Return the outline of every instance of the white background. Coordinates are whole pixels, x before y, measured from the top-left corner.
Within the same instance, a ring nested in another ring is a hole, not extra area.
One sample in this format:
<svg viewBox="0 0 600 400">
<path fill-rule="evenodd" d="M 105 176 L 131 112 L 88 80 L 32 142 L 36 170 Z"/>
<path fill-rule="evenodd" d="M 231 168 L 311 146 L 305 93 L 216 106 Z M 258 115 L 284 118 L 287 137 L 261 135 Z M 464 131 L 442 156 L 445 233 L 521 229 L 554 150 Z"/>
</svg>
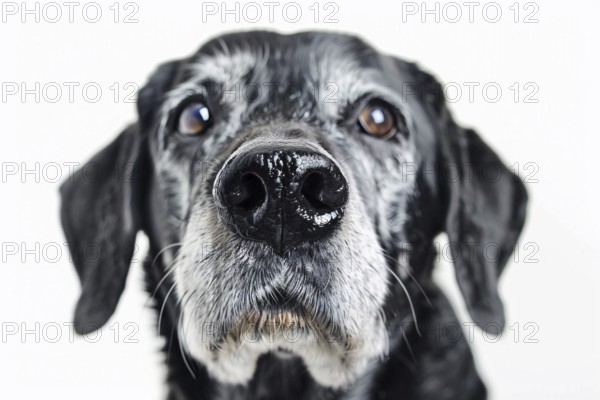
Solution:
<svg viewBox="0 0 600 400">
<path fill-rule="evenodd" d="M 4 172 L 17 164 L 18 174 L 1 177 L 0 240 L 3 246 L 0 270 L 0 315 L 3 336 L 0 345 L 0 389 L 2 397 L 76 399 L 134 398 L 159 399 L 163 394 L 160 340 L 156 338 L 152 312 L 146 305 L 147 295 L 142 291 L 141 254 L 137 254 L 120 307 L 96 344 L 77 337 L 70 341 L 68 326 L 80 287 L 64 246 L 57 262 L 53 250 L 64 242 L 58 216 L 58 183 L 52 181 L 56 171 L 43 166 L 85 161 L 135 118 L 135 104 L 124 102 L 128 81 L 142 85 L 159 62 L 188 55 L 211 36 L 232 30 L 264 28 L 287 32 L 311 29 L 336 30 L 358 34 L 380 50 L 417 61 L 446 83 L 462 85 L 462 98 L 449 105 L 461 123 L 475 127 L 510 166 L 518 162 L 523 178 L 535 167 L 534 182 L 526 183 L 530 194 L 529 216 L 516 262 L 508 266 L 500 284 L 510 327 L 499 342 L 492 343 L 476 330 L 473 345 L 479 368 L 495 399 L 594 399 L 600 397 L 600 348 L 597 340 L 600 274 L 598 269 L 597 158 L 599 145 L 597 124 L 599 107 L 598 6 L 593 2 L 537 1 L 536 23 L 522 22 L 534 7 L 519 1 L 519 21 L 515 23 L 514 1 L 499 3 L 503 15 L 497 24 L 487 21 L 495 16 L 492 8 L 483 16 L 483 0 L 469 23 L 468 9 L 460 0 L 462 19 L 451 24 L 455 10 L 439 5 L 440 22 L 432 15 L 402 15 L 402 1 L 338 1 L 337 23 L 324 23 L 326 0 L 319 1 L 320 15 L 316 24 L 310 2 L 300 2 L 303 16 L 296 24 L 284 19 L 281 6 L 275 10 L 273 23 L 269 23 L 266 7 L 259 23 L 236 22 L 234 15 L 203 17 L 201 1 L 140 1 L 135 24 L 121 22 L 133 8 L 124 9 L 126 1 L 117 4 L 121 11 L 116 24 L 110 2 L 101 3 L 102 17 L 96 24 L 83 19 L 81 1 L 70 24 L 66 5 L 59 22 L 34 21 L 35 16 L 4 15 L 0 27 L 0 81 L 31 87 L 55 82 L 63 87 L 62 99 L 51 104 L 55 92 L 42 93 L 38 104 L 33 95 L 2 97 L 0 104 L 0 158 Z M 449 263 L 442 262 L 435 275 L 457 306 L 462 319 L 468 322 Z M 92 81 L 104 90 L 98 103 L 85 101 L 81 88 Z M 502 97 L 494 103 L 483 98 L 482 85 L 492 82 L 502 87 Z M 527 82 L 537 84 L 536 103 L 524 103 Z M 139 327 L 134 343 L 123 343 L 129 321 Z M 525 342 L 525 323 L 539 327 L 534 343 Z M 463 82 L 479 82 L 472 103 Z M 64 82 L 79 82 L 71 103 Z M 516 103 L 511 86 L 516 82 L 521 86 L 520 98 Z M 56 334 L 55 323 L 62 327 L 58 343 L 48 343 Z M 121 88 L 118 102 L 110 88 L 115 83 Z M 22 174 L 24 169 L 33 169 L 39 162 L 39 174 Z M 37 330 L 39 338 L 33 332 L 22 337 L 23 329 Z M 46 9 L 46 18 L 54 18 L 54 10 Z M 6 335 L 15 325 L 20 330 L 14 335 Z M 17 254 L 7 248 L 16 244 Z"/>
</svg>

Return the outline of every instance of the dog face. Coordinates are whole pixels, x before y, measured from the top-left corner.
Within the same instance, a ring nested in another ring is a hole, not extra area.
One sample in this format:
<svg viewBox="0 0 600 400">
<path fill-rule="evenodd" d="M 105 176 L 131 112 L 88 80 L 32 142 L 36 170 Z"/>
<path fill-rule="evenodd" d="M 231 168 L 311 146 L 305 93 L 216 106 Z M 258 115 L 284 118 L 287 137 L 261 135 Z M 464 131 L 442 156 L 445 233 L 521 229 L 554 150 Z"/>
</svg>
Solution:
<svg viewBox="0 0 600 400">
<path fill-rule="evenodd" d="M 245 383 L 253 376 L 258 357 L 271 351 L 284 357 L 300 357 L 313 378 L 323 386 L 340 387 L 351 383 L 388 350 L 390 337 L 400 323 L 417 320 L 411 299 L 417 280 L 430 280 L 433 238 L 442 231 L 449 233 L 458 282 L 474 320 L 484 328 L 489 321 L 503 325 L 503 312 L 495 284 L 523 226 L 526 195 L 522 184 L 474 132 L 460 128 L 449 118 L 438 82 L 412 64 L 380 54 L 357 38 L 337 34 L 305 33 L 287 36 L 263 32 L 226 35 L 209 42 L 190 58 L 162 65 L 140 92 L 138 102 L 139 120 L 93 160 L 110 175 L 100 182 L 87 182 L 81 172 L 63 186 L 63 224 L 69 241 L 99 244 L 102 254 L 92 261 L 75 248 L 73 257 L 84 287 L 76 312 L 76 324 L 82 332 L 101 326 L 110 317 L 122 292 L 137 230 L 144 230 L 150 238 L 151 255 L 162 257 L 166 275 L 179 308 L 178 334 L 188 353 L 204 364 L 213 376 L 226 383 Z M 497 245 L 497 257 L 490 259 L 468 250 L 473 242 Z M 115 180 L 113 170 L 125 170 L 127 179 Z M 491 168 L 499 172 L 491 178 L 486 174 Z"/>
</svg>

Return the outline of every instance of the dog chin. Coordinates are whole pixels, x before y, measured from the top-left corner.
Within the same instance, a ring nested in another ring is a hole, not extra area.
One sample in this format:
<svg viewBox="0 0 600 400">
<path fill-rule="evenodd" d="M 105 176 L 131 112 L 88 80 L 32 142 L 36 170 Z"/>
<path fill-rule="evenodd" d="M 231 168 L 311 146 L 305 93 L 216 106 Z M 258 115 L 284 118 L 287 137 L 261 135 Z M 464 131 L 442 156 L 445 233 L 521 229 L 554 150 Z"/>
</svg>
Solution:
<svg viewBox="0 0 600 400">
<path fill-rule="evenodd" d="M 371 337 L 368 342 L 360 338 L 350 338 L 342 339 L 341 335 L 328 333 L 320 322 L 287 311 L 278 313 L 261 313 L 251 312 L 243 315 L 219 341 L 218 346 L 209 341 L 198 340 L 198 336 L 191 330 L 184 341 L 190 354 L 205 365 L 210 375 L 222 383 L 231 384 L 247 384 L 254 375 L 258 360 L 263 354 L 272 353 L 282 359 L 300 358 L 313 378 L 320 385 L 333 388 L 342 388 L 349 385 L 365 372 L 370 362 L 385 353 L 387 349 L 386 334 L 380 330 L 381 337 Z"/>
</svg>

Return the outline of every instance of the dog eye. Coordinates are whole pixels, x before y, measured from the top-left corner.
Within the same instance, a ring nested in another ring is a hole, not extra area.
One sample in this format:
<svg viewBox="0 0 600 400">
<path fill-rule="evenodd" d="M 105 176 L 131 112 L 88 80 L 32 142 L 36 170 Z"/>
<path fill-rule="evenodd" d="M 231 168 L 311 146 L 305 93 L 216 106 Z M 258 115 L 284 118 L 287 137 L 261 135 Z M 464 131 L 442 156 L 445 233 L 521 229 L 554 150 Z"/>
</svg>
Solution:
<svg viewBox="0 0 600 400">
<path fill-rule="evenodd" d="M 396 132 L 396 121 L 393 112 L 389 110 L 389 108 L 382 104 L 378 103 L 373 103 L 367 105 L 361 112 L 358 119 L 360 125 L 365 132 L 373 136 L 386 139 L 392 137 Z"/>
<path fill-rule="evenodd" d="M 178 121 L 178 132 L 185 135 L 197 135 L 206 130 L 212 121 L 211 113 L 206 105 L 200 102 L 194 102 L 187 105 L 180 113 Z"/>
</svg>

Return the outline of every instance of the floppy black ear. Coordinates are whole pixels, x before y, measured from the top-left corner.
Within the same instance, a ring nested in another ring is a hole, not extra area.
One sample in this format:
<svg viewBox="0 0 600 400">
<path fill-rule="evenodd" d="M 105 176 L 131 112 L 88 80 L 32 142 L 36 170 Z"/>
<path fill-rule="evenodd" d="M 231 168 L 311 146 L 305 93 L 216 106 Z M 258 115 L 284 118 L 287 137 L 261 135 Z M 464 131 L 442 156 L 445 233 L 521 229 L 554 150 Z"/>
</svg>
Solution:
<svg viewBox="0 0 600 400">
<path fill-rule="evenodd" d="M 498 279 L 514 248 L 525 221 L 527 193 L 521 180 L 508 169 L 493 150 L 485 144 L 475 131 L 457 126 L 446 106 L 441 85 L 429 74 L 422 71 L 415 64 L 407 64 L 418 84 L 422 102 L 437 126 L 439 147 L 438 152 L 438 184 L 440 188 L 442 207 L 445 211 L 444 229 L 448 236 L 458 284 L 471 317 L 478 326 L 492 333 L 498 333 L 504 328 L 505 322 L 503 305 L 498 293 Z"/>
<path fill-rule="evenodd" d="M 124 287 L 127 274 L 134 250 L 136 234 L 139 229 L 139 207 L 136 203 L 139 198 L 138 188 L 140 183 L 141 174 L 139 170 L 140 134 L 137 124 L 128 127 L 110 144 L 95 156 L 64 183 L 60 189 L 62 199 L 61 208 L 61 220 L 73 260 L 82 285 L 82 292 L 75 310 L 75 328 L 78 333 L 91 332 L 101 327 L 112 316 Z"/>
<path fill-rule="evenodd" d="M 442 162 L 447 173 L 440 177 L 444 189 L 447 208 L 445 227 L 448 236 L 458 284 L 464 298 L 468 311 L 478 326 L 493 333 L 499 333 L 504 328 L 505 322 L 503 305 L 498 293 L 498 279 L 516 245 L 525 220 L 527 194 L 523 182 L 507 168 L 499 158 L 481 139 L 473 130 L 457 128 L 442 133 L 441 144 Z"/>
<path fill-rule="evenodd" d="M 137 232 L 143 228 L 143 214 L 145 209 L 146 185 L 152 172 L 149 162 L 149 146 L 144 127 L 149 125 L 158 106 L 171 83 L 177 62 L 162 65 L 139 94 L 138 107 L 140 122 L 129 126 L 111 143 L 96 155 L 61 186 L 61 221 L 69 246 L 72 258 L 81 282 L 82 292 L 76 307 L 74 320 L 76 331 L 81 334 L 93 331 L 104 325 L 114 312 L 125 286 L 127 275 L 134 251 Z"/>
</svg>

